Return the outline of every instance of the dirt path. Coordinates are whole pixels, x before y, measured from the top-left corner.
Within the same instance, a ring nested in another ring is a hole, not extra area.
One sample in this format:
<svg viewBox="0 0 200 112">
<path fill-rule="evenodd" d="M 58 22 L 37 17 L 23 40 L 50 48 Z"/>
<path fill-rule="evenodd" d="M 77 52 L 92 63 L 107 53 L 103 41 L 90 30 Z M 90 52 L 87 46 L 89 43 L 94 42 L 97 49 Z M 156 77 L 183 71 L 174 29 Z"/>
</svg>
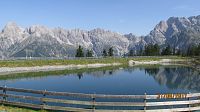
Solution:
<svg viewBox="0 0 200 112">
<path fill-rule="evenodd" d="M 13 73 L 17 73 L 32 72 L 47 71 L 65 70 L 66 69 L 74 69 L 89 68 L 96 68 L 110 66 L 117 66 L 121 65 L 121 63 L 117 63 L 103 64 L 98 63 L 94 64 L 80 65 L 65 65 L 49 66 L 42 66 L 26 67 L 0 67 L 0 75 L 10 74 Z"/>
</svg>

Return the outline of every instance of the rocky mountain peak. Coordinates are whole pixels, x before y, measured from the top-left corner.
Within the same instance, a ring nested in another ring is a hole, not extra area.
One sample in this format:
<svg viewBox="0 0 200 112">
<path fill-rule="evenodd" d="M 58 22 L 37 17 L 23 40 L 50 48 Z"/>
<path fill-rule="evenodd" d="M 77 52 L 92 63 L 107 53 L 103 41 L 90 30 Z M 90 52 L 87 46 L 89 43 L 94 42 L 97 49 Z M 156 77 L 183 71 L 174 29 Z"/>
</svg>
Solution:
<svg viewBox="0 0 200 112">
<path fill-rule="evenodd" d="M 14 22 L 8 22 L 5 26 L 4 30 L 6 28 L 8 28 L 18 27 L 18 25 Z"/>
<path fill-rule="evenodd" d="M 48 27 L 40 25 L 34 25 L 28 28 L 27 29 L 29 34 L 39 33 L 40 34 L 46 34 L 51 32 L 51 31 Z"/>
<path fill-rule="evenodd" d="M 4 50 L 7 49 L 12 45 L 16 43 L 19 43 L 24 40 L 24 38 L 26 34 L 23 28 L 19 27 L 16 23 L 12 22 L 10 22 L 5 25 L 7 26 L 5 26 L 0 34 L 0 37 L 2 41 L 0 43 L 0 48 Z"/>
<path fill-rule="evenodd" d="M 188 18 L 194 27 L 195 24 L 196 25 L 200 25 L 200 15 L 198 16 L 192 16 Z"/>
<path fill-rule="evenodd" d="M 130 34 L 126 34 L 124 35 L 127 39 L 132 41 L 136 41 L 139 37 L 138 37 L 132 33 L 128 33 Z"/>
<path fill-rule="evenodd" d="M 154 30 L 158 30 L 156 31 L 163 33 L 167 31 L 168 25 L 166 21 L 160 21 L 159 24 L 158 23 L 154 29 Z"/>
<path fill-rule="evenodd" d="M 170 36 L 174 34 L 175 33 L 177 33 L 181 31 L 186 30 L 189 26 L 190 28 L 191 23 L 189 19 L 184 17 L 179 17 L 181 18 L 175 17 L 170 17 L 167 21 L 168 27 L 169 25 L 169 30 L 171 33 L 172 34 L 167 34 Z"/>
<path fill-rule="evenodd" d="M 24 29 L 20 27 L 14 22 L 9 22 L 0 33 L 0 49 L 0 57 L 4 57 L 1 55 L 5 55 L 6 57 L 17 56 L 25 56 L 26 52 L 25 49 L 31 52 L 27 55 L 34 56 L 74 56 L 78 45 L 81 45 L 85 50 L 89 49 L 93 50 L 94 54 L 101 57 L 103 48 L 108 50 L 111 47 L 113 47 L 115 55 L 121 55 L 128 52 L 131 49 L 133 49 L 135 53 L 145 46 L 145 45 L 150 43 L 157 44 L 164 46 L 168 44 L 173 45 L 173 47 L 184 49 L 188 46 L 192 44 L 196 44 L 200 43 L 200 15 L 198 16 L 193 16 L 188 18 L 184 17 L 171 17 L 165 21 L 160 21 L 150 33 L 146 36 L 136 36 L 132 33 L 123 35 L 116 32 L 109 31 L 104 29 L 98 28 L 88 31 L 87 30 L 75 29 L 69 30 L 61 28 L 54 28 L 52 29 L 48 27 L 40 25 L 34 25 L 30 27 Z"/>
<path fill-rule="evenodd" d="M 23 32 L 23 28 L 19 27 L 15 22 L 8 22 L 5 26 L 2 31 L 2 33 L 13 34 L 20 33 L 18 32 Z"/>
</svg>

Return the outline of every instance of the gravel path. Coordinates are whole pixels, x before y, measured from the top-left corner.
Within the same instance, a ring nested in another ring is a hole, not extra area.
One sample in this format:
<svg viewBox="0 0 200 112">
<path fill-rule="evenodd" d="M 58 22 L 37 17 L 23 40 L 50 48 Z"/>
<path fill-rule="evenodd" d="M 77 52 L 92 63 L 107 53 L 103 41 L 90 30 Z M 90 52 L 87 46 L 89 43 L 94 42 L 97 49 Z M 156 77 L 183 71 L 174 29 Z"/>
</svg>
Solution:
<svg viewBox="0 0 200 112">
<path fill-rule="evenodd" d="M 158 64 L 165 65 L 175 65 L 175 62 L 177 65 L 177 62 L 185 62 L 185 60 L 179 59 L 162 59 L 159 61 L 138 61 L 130 60 L 129 62 L 129 66 L 140 65 L 147 65 L 145 64 L 150 65 Z"/>
<path fill-rule="evenodd" d="M 121 65 L 121 63 L 117 63 L 103 64 L 98 63 L 94 64 L 80 65 L 64 65 L 48 66 L 42 66 L 26 67 L 0 67 L 0 75 L 4 75 L 13 73 L 17 73 L 32 72 L 47 71 L 65 70 L 66 69 L 74 69 L 89 68 L 96 68 L 110 66 L 116 66 Z"/>
</svg>

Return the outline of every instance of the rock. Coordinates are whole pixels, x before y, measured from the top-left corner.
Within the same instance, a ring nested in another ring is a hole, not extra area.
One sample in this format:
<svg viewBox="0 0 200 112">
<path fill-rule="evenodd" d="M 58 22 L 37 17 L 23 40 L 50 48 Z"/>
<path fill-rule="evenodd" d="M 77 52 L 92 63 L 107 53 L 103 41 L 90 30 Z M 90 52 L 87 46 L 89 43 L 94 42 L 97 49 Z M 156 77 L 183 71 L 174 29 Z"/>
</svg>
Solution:
<svg viewBox="0 0 200 112">
<path fill-rule="evenodd" d="M 161 48 L 169 44 L 175 49 L 179 49 L 185 52 L 189 45 L 196 45 L 200 43 L 200 16 L 193 16 L 188 18 L 182 17 L 170 17 L 167 21 L 163 21 L 159 22 L 151 32 L 146 36 L 136 36 L 131 33 L 123 35 L 115 32 L 98 28 L 89 31 L 77 29 L 69 30 L 61 28 L 53 28 L 53 29 L 40 25 L 34 25 L 30 27 L 26 28 L 22 28 L 13 22 L 9 22 L 3 29 L 0 33 L 0 58 L 17 57 L 67 57 L 65 56 L 71 57 L 75 56 L 76 49 L 80 44 L 84 49 L 85 52 L 88 49 L 92 50 L 95 56 L 101 56 L 103 49 L 107 50 L 111 47 L 113 47 L 115 56 L 121 56 L 128 53 L 130 49 L 134 50 L 135 55 L 146 45 L 152 43 L 161 45 Z"/>
<path fill-rule="evenodd" d="M 131 60 L 130 59 L 128 63 L 130 65 L 128 66 L 132 66 L 135 65 L 135 61 Z"/>
</svg>

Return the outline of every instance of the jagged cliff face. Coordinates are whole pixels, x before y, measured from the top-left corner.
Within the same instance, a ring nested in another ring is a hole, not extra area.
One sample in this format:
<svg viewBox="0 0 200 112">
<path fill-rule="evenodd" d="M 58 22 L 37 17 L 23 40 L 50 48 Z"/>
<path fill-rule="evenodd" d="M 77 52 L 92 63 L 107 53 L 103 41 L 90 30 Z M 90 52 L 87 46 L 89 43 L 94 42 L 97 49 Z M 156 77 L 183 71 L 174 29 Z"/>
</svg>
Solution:
<svg viewBox="0 0 200 112">
<path fill-rule="evenodd" d="M 198 16 L 193 16 L 188 18 L 182 17 L 171 17 L 166 21 L 162 21 L 158 23 L 155 27 L 147 36 L 143 36 L 137 37 L 135 35 L 131 34 L 125 35 L 129 40 L 129 49 L 134 49 L 135 51 L 135 52 L 142 48 L 144 48 L 145 45 L 150 43 L 154 44 L 158 44 L 162 46 L 170 45 L 172 47 L 176 49 L 179 49 L 183 51 L 187 51 L 188 46 L 192 45 L 196 45 L 200 43 L 200 15 Z"/>
<path fill-rule="evenodd" d="M 178 49 L 183 49 L 187 48 L 191 44 L 200 44 L 200 16 L 192 16 L 194 17 L 185 18 L 171 17 L 166 21 L 162 21 L 158 24 L 155 27 L 147 36 L 136 36 L 131 33 L 124 35 L 117 33 L 100 29 L 96 29 L 89 31 L 82 30 L 78 29 L 69 30 L 58 28 L 51 29 L 47 27 L 38 25 L 32 26 L 28 28 L 20 28 L 17 24 L 13 23 L 8 23 L 3 29 L 0 33 L 0 57 L 19 57 L 32 56 L 37 57 L 46 56 L 51 57 L 70 56 L 74 56 L 77 48 L 79 45 L 83 46 L 84 50 L 91 49 L 97 57 L 98 56 L 102 55 L 103 49 L 108 49 L 113 46 L 115 56 L 116 55 L 122 55 L 127 52 L 132 48 L 136 53 L 147 44 L 151 43 L 155 44 L 156 43 L 163 46 L 169 44 L 173 47 L 175 47 Z"/>
<path fill-rule="evenodd" d="M 137 54 L 139 50 L 140 51 L 142 49 L 144 49 L 144 46 L 148 43 L 143 39 L 146 37 L 142 36 L 138 37 L 134 35 L 131 33 L 129 34 L 123 35 L 129 40 L 129 44 L 128 49 L 130 50 L 131 48 L 134 52 L 134 54 Z"/>
<path fill-rule="evenodd" d="M 107 49 L 107 50 L 111 47 L 113 47 L 113 49 L 116 55 L 122 55 L 127 52 L 128 52 L 129 40 L 122 35 L 120 35 L 120 34 L 109 31 L 107 31 L 99 29 L 96 29 L 89 31 L 89 36 L 93 45 L 93 49 L 97 55 L 100 54 L 101 56 L 103 49 Z"/>
<path fill-rule="evenodd" d="M 75 54 L 77 48 L 80 44 L 84 49 L 85 50 L 89 49 L 93 50 L 94 54 L 94 55 L 98 56 L 102 55 L 103 48 L 108 50 L 112 46 L 116 55 L 120 55 L 124 53 L 128 52 L 129 40 L 125 37 L 124 36 L 114 32 L 108 31 L 106 31 L 102 29 L 95 29 L 90 31 L 80 30 L 81 29 L 68 30 L 60 28 L 57 28 L 51 29 L 44 26 L 37 25 L 26 28 L 25 29 L 21 28 L 14 23 L 8 23 L 5 27 L 0 34 L 0 53 L 1 57 L 23 57 L 27 56 L 38 57 L 53 57 L 68 56 L 73 57 Z"/>
<path fill-rule="evenodd" d="M 15 23 L 8 23 L 4 28 L 0 34 L 0 50 L 2 53 L 1 57 L 2 55 L 6 55 L 8 49 L 13 45 L 19 43 L 24 40 L 26 36 L 25 37 L 26 33 L 24 33 L 22 28 L 18 27 Z"/>
<path fill-rule="evenodd" d="M 181 18 L 175 17 L 171 17 L 166 21 L 161 21 L 150 33 L 150 34 L 145 37 L 145 41 L 148 43 L 157 43 L 161 45 L 164 44 L 168 44 L 178 49 L 184 49 L 188 47 L 189 45 L 194 44 L 199 44 L 200 42 L 200 16 L 193 16 L 188 18 L 182 17 Z"/>
</svg>

